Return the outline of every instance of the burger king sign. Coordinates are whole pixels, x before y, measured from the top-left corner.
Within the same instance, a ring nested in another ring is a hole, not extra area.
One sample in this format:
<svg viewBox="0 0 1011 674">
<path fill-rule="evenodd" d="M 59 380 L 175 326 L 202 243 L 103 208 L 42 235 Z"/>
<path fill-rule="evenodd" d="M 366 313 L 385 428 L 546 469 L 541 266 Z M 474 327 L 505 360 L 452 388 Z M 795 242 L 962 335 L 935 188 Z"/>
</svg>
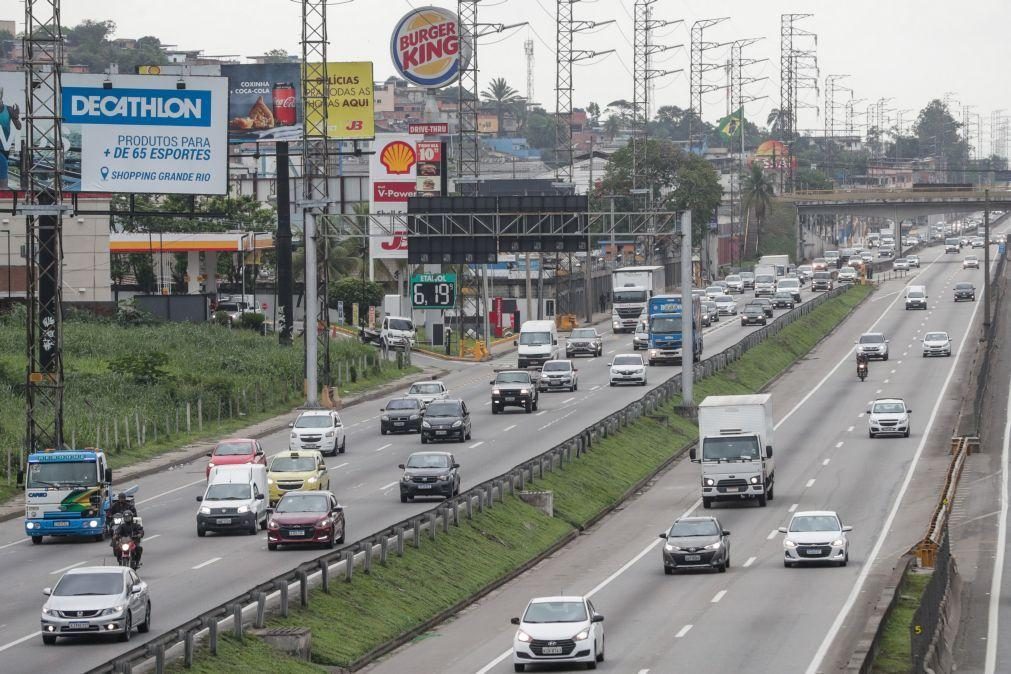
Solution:
<svg viewBox="0 0 1011 674">
<path fill-rule="evenodd" d="M 471 54 L 468 39 L 461 39 L 459 22 L 456 14 L 446 9 L 435 7 L 424 7 L 411 10 L 397 23 L 391 42 L 391 55 L 396 70 L 411 83 L 425 88 L 439 88 L 449 85 L 459 77 L 460 70 L 469 62 Z"/>
</svg>

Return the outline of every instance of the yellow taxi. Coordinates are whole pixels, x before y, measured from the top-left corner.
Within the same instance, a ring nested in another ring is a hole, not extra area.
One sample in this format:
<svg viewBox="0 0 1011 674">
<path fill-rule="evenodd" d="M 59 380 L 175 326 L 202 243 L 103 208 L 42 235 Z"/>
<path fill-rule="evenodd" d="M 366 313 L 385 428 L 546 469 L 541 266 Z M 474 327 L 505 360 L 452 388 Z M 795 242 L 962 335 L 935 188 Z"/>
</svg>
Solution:
<svg viewBox="0 0 1011 674">
<path fill-rule="evenodd" d="M 268 465 L 267 478 L 270 506 L 275 505 L 286 492 L 299 490 L 306 491 L 321 490 L 328 491 L 330 487 L 330 478 L 322 454 L 316 450 L 282 451 L 272 457 Z"/>
</svg>

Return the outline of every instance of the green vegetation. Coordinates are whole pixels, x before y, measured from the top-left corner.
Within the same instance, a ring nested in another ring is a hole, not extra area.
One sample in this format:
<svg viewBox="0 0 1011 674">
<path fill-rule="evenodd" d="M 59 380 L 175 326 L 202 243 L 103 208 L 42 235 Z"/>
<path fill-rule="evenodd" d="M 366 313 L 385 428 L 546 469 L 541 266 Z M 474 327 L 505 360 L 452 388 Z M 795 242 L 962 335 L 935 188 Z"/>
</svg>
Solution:
<svg viewBox="0 0 1011 674">
<path fill-rule="evenodd" d="M 357 568 L 352 584 L 331 580 L 330 593 L 312 592 L 309 610 L 294 609 L 288 618 L 269 620 L 269 627 L 300 626 L 312 629 L 312 659 L 320 669 L 286 669 L 293 660 L 272 651 L 264 653 L 262 642 L 252 638 L 241 654 L 234 652 L 235 642 L 226 643 L 219 658 L 202 662 L 198 672 L 266 671 L 265 660 L 269 659 L 271 672 L 328 671 L 322 668 L 348 667 L 372 651 L 466 599 L 532 559 L 618 501 L 633 486 L 683 450 L 698 434 L 694 423 L 676 414 L 679 401 L 675 399 L 649 416 L 595 444 L 587 454 L 534 482 L 532 488 L 554 492 L 554 519 L 512 497 L 444 534 L 435 542 L 424 536 L 420 550 L 408 547 L 403 559 L 393 557 L 387 567 L 375 563 L 369 576 Z M 870 287 L 855 287 L 840 297 L 829 301 L 762 345 L 749 351 L 724 374 L 702 380 L 697 386 L 700 395 L 758 392 L 824 337 L 870 292 Z M 212 666 L 227 660 L 226 668 Z"/>
<path fill-rule="evenodd" d="M 904 575 L 899 594 L 899 598 L 884 625 L 884 630 L 872 671 L 876 674 L 904 674 L 910 671 L 911 659 L 910 627 L 915 612 L 920 603 L 923 592 L 931 577 L 928 573 L 908 572 Z"/>
<path fill-rule="evenodd" d="M 281 655 L 259 638 L 246 638 L 240 643 L 233 636 L 223 634 L 219 637 L 217 657 L 211 657 L 206 646 L 197 650 L 192 669 L 184 668 L 181 663 L 168 666 L 166 671 L 174 673 L 213 674 L 247 674 L 265 672 L 273 674 L 319 674 L 325 670 L 310 663 Z M 269 662 L 269 666 L 264 665 Z"/>
<path fill-rule="evenodd" d="M 758 247 L 758 256 L 770 254 L 787 254 L 795 258 L 797 248 L 795 220 L 796 208 L 790 203 L 774 199 L 770 203 L 763 219 L 759 234 Z"/>
</svg>

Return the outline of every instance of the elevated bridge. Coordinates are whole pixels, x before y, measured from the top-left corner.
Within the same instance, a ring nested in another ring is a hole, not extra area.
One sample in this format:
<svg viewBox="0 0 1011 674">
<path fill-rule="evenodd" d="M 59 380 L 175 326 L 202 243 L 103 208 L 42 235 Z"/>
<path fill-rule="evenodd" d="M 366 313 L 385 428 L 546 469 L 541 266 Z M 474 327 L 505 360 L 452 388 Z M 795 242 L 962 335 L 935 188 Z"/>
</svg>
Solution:
<svg viewBox="0 0 1011 674">
<path fill-rule="evenodd" d="M 780 199 L 796 206 L 799 215 L 834 215 L 877 216 L 898 219 L 910 218 L 924 215 L 973 212 L 983 210 L 988 200 L 991 209 L 1011 211 L 1011 189 L 1003 188 L 988 189 L 989 195 L 982 189 L 940 187 L 936 188 L 878 189 L 860 189 L 829 191 L 806 191 L 780 195 Z"/>
</svg>

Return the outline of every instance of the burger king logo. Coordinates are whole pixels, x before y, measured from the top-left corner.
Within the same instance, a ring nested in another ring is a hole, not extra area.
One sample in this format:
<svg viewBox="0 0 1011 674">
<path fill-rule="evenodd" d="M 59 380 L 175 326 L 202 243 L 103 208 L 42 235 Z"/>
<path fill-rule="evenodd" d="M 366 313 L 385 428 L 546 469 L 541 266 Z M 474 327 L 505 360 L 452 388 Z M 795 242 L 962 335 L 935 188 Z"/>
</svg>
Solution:
<svg viewBox="0 0 1011 674">
<path fill-rule="evenodd" d="M 380 154 L 380 162 L 386 169 L 388 174 L 393 175 L 402 175 L 410 173 L 411 169 L 416 162 L 416 157 L 414 149 L 408 143 L 401 141 L 396 141 L 387 144 Z"/>
<path fill-rule="evenodd" d="M 395 68 L 407 80 L 419 86 L 430 88 L 440 88 L 452 83 L 458 78 L 460 69 L 468 63 L 470 58 L 469 47 L 465 40 L 461 40 L 457 15 L 446 9 L 435 7 L 424 7 L 409 11 L 397 24 L 391 40 L 391 53 Z"/>
</svg>

